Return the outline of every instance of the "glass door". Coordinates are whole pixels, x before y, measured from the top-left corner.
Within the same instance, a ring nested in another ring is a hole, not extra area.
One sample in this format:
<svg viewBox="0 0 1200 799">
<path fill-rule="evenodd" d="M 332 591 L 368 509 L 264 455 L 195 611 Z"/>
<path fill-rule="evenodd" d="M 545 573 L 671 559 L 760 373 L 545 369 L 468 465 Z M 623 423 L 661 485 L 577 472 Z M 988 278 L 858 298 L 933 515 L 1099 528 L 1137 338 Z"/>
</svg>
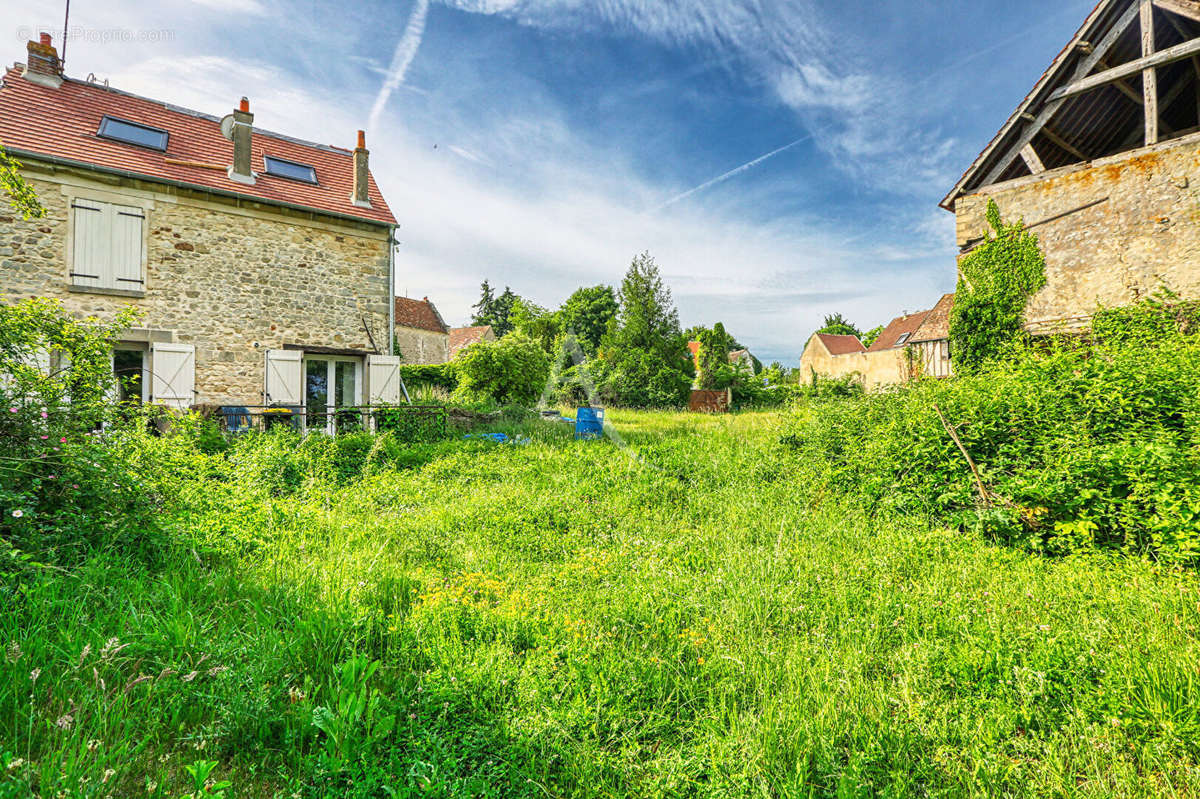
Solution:
<svg viewBox="0 0 1200 799">
<path fill-rule="evenodd" d="M 359 403 L 361 379 L 361 362 L 355 359 L 315 356 L 306 356 L 305 361 L 305 398 L 306 426 L 309 431 L 322 431 L 333 434 L 339 431 L 345 432 L 361 425 L 360 414 L 355 410 L 342 410 L 355 408 Z"/>
</svg>

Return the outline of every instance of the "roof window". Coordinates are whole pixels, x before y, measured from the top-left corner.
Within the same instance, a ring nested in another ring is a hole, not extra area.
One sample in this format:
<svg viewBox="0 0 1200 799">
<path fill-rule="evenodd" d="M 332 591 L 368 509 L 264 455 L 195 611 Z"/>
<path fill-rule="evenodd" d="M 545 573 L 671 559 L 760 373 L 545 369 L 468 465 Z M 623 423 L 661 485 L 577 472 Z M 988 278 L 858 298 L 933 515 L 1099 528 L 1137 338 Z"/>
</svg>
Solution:
<svg viewBox="0 0 1200 799">
<path fill-rule="evenodd" d="M 315 168 L 311 166 L 270 156 L 264 156 L 266 174 L 274 176 L 313 184 L 317 184 Z"/>
<path fill-rule="evenodd" d="M 97 134 L 99 137 L 159 151 L 166 151 L 170 134 L 165 130 L 151 127 L 109 116 L 104 116 Z"/>
<path fill-rule="evenodd" d="M 898 338 L 897 342 L 897 346 L 904 345 L 908 341 L 911 336 L 911 333 L 904 333 Z"/>
</svg>

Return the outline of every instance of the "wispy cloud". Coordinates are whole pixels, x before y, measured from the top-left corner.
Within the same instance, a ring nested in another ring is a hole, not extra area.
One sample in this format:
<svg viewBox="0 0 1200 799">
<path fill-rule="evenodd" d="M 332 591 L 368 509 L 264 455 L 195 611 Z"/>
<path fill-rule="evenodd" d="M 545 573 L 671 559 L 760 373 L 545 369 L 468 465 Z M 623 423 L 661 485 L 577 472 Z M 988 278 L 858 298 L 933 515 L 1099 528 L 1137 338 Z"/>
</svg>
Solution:
<svg viewBox="0 0 1200 799">
<path fill-rule="evenodd" d="M 653 209 L 651 213 L 658 213 L 703 191 L 731 179 L 752 169 L 759 165 L 812 139 L 812 135 L 807 135 L 801 138 L 767 153 L 673 197 Z"/>
<path fill-rule="evenodd" d="M 406 27 L 396 47 L 391 64 L 383 84 L 376 98 L 369 116 L 368 129 L 373 132 L 378 129 L 381 116 L 393 92 L 403 84 L 409 69 L 419 50 L 424 35 L 429 8 L 429 0 L 416 0 Z"/>
</svg>

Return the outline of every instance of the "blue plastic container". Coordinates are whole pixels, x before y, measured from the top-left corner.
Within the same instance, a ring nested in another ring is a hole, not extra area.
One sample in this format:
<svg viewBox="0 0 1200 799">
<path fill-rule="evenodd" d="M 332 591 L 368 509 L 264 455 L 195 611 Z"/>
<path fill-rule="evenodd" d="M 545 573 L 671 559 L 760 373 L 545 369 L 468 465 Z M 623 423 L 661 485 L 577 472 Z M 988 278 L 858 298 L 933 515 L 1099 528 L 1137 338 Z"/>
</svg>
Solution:
<svg viewBox="0 0 1200 799">
<path fill-rule="evenodd" d="M 575 434 L 576 439 L 595 439 L 602 438 L 604 434 L 604 416 L 605 412 L 603 408 L 582 407 L 577 410 Z"/>
</svg>

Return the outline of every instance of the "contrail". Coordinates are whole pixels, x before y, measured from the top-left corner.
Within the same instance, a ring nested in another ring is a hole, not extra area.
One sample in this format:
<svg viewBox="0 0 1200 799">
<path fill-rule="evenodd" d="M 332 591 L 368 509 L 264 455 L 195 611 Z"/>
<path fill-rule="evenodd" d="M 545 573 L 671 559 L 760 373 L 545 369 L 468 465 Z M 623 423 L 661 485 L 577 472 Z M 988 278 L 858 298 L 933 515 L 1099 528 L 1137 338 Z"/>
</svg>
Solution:
<svg viewBox="0 0 1200 799">
<path fill-rule="evenodd" d="M 416 0 L 411 16 L 401 38 L 396 47 L 392 62 L 383 85 L 377 96 L 369 117 L 368 131 L 376 130 L 381 115 L 392 93 L 403 84 L 409 69 L 422 43 L 430 3 L 429 0 Z"/>
<path fill-rule="evenodd" d="M 749 170 L 762 163 L 799 145 L 812 139 L 813 135 L 809 134 L 740 166 L 706 182 L 672 198 L 651 210 L 651 213 L 657 213 L 677 203 L 711 187 L 726 181 Z"/>
</svg>

